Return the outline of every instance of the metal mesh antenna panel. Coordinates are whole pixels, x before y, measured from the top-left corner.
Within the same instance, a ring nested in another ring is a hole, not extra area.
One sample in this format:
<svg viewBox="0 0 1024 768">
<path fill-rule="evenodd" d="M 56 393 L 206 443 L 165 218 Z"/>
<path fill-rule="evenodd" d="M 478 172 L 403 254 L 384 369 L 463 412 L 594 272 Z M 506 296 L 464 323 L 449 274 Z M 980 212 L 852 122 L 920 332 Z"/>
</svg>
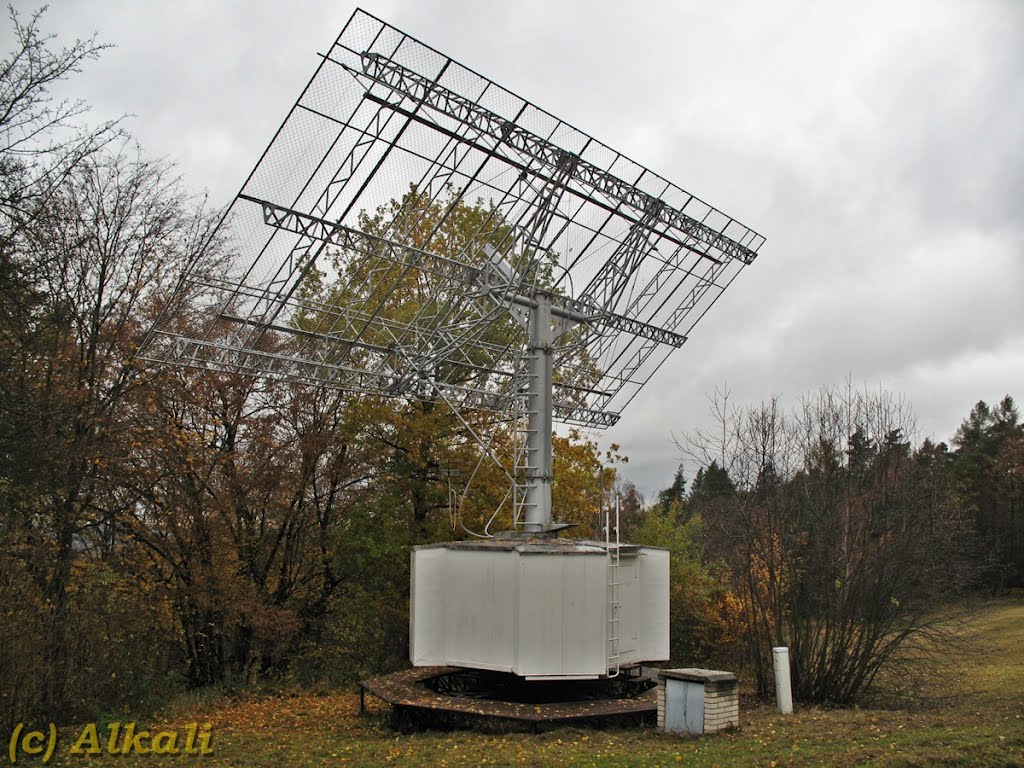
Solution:
<svg viewBox="0 0 1024 768">
<path fill-rule="evenodd" d="M 217 233 L 234 259 L 227 276 L 211 277 L 196 270 L 184 275 L 180 297 L 199 298 L 203 310 L 185 317 L 168 311 L 156 327 L 142 355 L 149 360 L 283 377 L 384 395 L 444 399 L 458 408 L 509 411 L 524 388 L 527 335 L 521 313 L 538 290 L 551 297 L 552 311 L 564 321 L 554 354 L 553 414 L 556 421 L 607 427 L 760 249 L 764 238 L 712 206 L 482 76 L 361 10 L 354 12 L 228 210 Z"/>
</svg>

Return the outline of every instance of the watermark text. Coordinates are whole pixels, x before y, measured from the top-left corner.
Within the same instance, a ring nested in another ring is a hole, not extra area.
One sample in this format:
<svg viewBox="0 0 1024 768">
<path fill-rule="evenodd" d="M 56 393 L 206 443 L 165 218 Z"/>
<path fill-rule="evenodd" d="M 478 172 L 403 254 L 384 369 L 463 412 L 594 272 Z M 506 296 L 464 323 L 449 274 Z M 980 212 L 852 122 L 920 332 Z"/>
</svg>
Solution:
<svg viewBox="0 0 1024 768">
<path fill-rule="evenodd" d="M 147 754 L 162 755 L 207 755 L 212 753 L 212 724 L 192 722 L 178 729 L 152 730 L 138 729 L 135 722 L 112 722 L 102 726 L 95 723 L 87 724 L 74 733 L 68 751 L 69 755 L 143 755 Z M 49 723 L 45 729 L 34 729 L 23 723 L 18 723 L 8 739 L 7 757 L 11 765 L 16 765 L 22 757 L 41 759 L 43 764 L 48 764 L 58 749 L 60 739 L 55 723 Z"/>
</svg>

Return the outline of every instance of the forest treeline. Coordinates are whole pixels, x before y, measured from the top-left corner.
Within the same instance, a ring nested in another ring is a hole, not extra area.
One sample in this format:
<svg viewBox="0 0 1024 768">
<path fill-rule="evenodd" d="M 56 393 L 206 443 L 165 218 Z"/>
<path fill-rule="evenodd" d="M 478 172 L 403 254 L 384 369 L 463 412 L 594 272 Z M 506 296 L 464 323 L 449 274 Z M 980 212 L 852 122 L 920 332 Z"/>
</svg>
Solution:
<svg viewBox="0 0 1024 768">
<path fill-rule="evenodd" d="M 481 533 L 508 488 L 499 470 L 484 462 L 464 423 L 430 401 L 377 399 L 286 381 L 143 364 L 136 355 L 185 267 L 216 277 L 228 265 L 228 255 L 214 237 L 218 214 L 185 192 L 171 165 L 145 158 L 118 122 L 87 126 L 84 104 L 54 98 L 54 88 L 103 52 L 94 38 L 62 46 L 39 30 L 43 18 L 11 15 L 16 46 L 0 67 L 0 591 L 0 724 L 38 718 L 58 721 L 150 707 L 187 688 L 265 681 L 328 686 L 407 664 L 409 546 Z M 940 639 L 939 609 L 960 595 L 979 595 L 1018 586 L 1024 570 L 1020 505 L 1024 490 L 1024 432 L 1010 397 L 993 407 L 978 403 L 951 444 L 915 443 L 905 404 L 848 390 L 822 391 L 788 414 L 774 402 L 741 412 L 721 406 L 719 438 L 695 434 L 681 446 L 703 465 L 688 489 L 681 473 L 649 504 L 604 465 L 622 460 L 575 433 L 556 438 L 554 507 L 579 536 L 600 535 L 599 498 L 616 493 L 622 500 L 624 535 L 673 550 L 673 657 L 688 665 L 718 660 L 748 665 L 767 687 L 766 648 L 781 642 L 794 648 L 796 693 L 809 700 L 856 701 L 885 664 L 901 662 L 915 641 Z M 475 483 L 464 499 L 455 498 L 448 479 L 453 468 Z M 212 322 L 186 301 L 173 322 Z M 480 213 L 467 205 L 452 227 Z M 367 213 L 368 224 L 395 211 Z"/>
<path fill-rule="evenodd" d="M 957 430 L 951 444 L 911 440 L 916 431 L 910 403 L 883 391 L 859 391 L 848 385 L 814 392 L 786 411 L 776 397 L 751 407 L 733 408 L 725 391 L 712 396 L 713 429 L 693 432 L 678 443 L 681 451 L 702 466 L 688 490 L 682 470 L 650 506 L 637 509 L 637 539 L 673 544 L 673 657 L 679 659 L 729 660 L 749 670 L 763 694 L 773 690 L 771 647 L 790 647 L 794 695 L 798 700 L 847 705 L 863 699 L 884 672 L 907 696 L 918 673 L 925 674 L 955 644 L 960 621 L 976 599 L 1024 586 L 1024 485 L 1024 426 L 1012 397 L 1006 396 L 994 407 L 978 401 Z"/>
</svg>

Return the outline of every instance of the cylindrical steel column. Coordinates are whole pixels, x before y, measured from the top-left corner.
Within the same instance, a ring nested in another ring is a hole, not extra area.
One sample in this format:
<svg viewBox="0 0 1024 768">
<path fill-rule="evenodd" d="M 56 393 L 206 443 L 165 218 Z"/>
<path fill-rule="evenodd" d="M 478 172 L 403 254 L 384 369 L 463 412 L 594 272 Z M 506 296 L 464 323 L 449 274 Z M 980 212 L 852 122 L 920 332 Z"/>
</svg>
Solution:
<svg viewBox="0 0 1024 768">
<path fill-rule="evenodd" d="M 529 377 L 527 397 L 528 419 L 526 483 L 524 530 L 528 532 L 539 532 L 549 528 L 552 521 L 551 496 L 552 472 L 552 344 L 551 301 L 548 293 L 537 293 L 530 309 L 529 324 Z"/>
</svg>

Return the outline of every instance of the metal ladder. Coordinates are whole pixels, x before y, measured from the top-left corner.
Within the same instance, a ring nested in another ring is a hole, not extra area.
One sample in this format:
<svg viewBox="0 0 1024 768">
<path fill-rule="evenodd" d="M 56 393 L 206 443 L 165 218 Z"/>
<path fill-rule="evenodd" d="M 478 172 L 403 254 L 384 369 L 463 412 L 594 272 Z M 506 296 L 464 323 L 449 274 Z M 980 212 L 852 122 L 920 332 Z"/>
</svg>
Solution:
<svg viewBox="0 0 1024 768">
<path fill-rule="evenodd" d="M 605 510 L 605 530 L 607 561 L 607 665 L 609 678 L 618 676 L 620 669 L 620 598 L 619 589 L 621 585 L 620 576 L 620 544 L 619 523 L 620 511 L 618 497 L 614 504 L 614 538 L 612 534 L 611 505 Z"/>
<path fill-rule="evenodd" d="M 528 448 L 532 431 L 529 426 L 530 416 L 529 396 L 523 393 L 516 396 L 514 416 L 513 453 L 513 476 L 515 480 L 512 487 L 513 499 L 513 524 L 516 528 L 525 522 L 527 507 L 527 487 L 532 470 L 537 468 L 531 462 L 531 453 Z"/>
</svg>

